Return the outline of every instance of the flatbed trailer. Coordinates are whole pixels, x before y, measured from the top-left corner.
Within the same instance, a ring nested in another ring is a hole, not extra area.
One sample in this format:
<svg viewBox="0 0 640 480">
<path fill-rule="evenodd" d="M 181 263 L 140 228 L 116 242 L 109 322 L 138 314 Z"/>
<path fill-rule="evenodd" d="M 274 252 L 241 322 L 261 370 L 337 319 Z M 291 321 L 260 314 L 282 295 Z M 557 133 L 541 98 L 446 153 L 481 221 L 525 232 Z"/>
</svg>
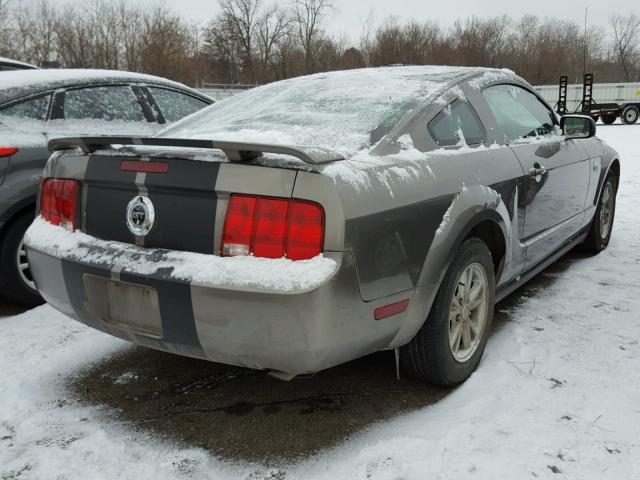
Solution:
<svg viewBox="0 0 640 480">
<path fill-rule="evenodd" d="M 534 87 L 539 94 L 550 104 L 555 106 L 556 112 L 560 115 L 571 113 L 582 113 L 590 115 L 597 121 L 601 119 L 606 124 L 613 124 L 619 117 L 624 124 L 635 124 L 640 118 L 640 83 L 613 83 L 593 84 L 593 74 L 586 74 L 582 85 L 578 84 L 568 84 L 566 76 L 560 77 L 560 81 L 558 86 L 547 85 Z"/>
</svg>

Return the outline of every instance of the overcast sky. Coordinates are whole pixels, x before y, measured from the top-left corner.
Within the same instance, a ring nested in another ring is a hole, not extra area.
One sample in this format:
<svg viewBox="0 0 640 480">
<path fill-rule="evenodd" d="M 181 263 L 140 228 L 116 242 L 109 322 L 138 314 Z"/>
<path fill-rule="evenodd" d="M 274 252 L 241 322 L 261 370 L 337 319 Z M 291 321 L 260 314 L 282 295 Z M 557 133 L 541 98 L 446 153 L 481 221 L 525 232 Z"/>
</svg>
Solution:
<svg viewBox="0 0 640 480">
<path fill-rule="evenodd" d="M 607 26 L 608 16 L 614 13 L 626 14 L 633 10 L 640 13 L 640 2 L 636 0 L 526 0 L 438 0 L 333 0 L 336 8 L 329 25 L 332 32 L 343 33 L 356 42 L 360 36 L 362 22 L 373 8 L 378 22 L 387 16 L 394 15 L 406 20 L 413 18 L 420 21 L 435 20 L 446 26 L 452 23 L 458 18 L 472 15 L 485 16 L 493 16 L 507 14 L 515 18 L 530 13 L 543 17 L 550 16 L 571 20 L 583 24 L 584 20 L 585 7 L 588 7 L 588 24 Z M 167 4 L 191 18 L 198 21 L 208 19 L 218 11 L 217 0 L 166 0 Z M 278 3 L 287 4 L 286 0 L 282 0 Z"/>
</svg>

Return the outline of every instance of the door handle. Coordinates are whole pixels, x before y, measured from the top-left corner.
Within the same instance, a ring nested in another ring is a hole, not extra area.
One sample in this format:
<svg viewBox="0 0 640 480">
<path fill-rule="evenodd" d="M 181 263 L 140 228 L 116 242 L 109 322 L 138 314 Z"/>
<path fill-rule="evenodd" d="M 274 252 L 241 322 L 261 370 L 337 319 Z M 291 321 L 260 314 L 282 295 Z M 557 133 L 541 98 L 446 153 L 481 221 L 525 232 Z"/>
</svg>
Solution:
<svg viewBox="0 0 640 480">
<path fill-rule="evenodd" d="M 547 170 L 547 168 L 543 166 L 536 162 L 533 166 L 529 171 L 529 175 L 531 178 L 535 178 L 542 175 L 546 174 Z"/>
</svg>

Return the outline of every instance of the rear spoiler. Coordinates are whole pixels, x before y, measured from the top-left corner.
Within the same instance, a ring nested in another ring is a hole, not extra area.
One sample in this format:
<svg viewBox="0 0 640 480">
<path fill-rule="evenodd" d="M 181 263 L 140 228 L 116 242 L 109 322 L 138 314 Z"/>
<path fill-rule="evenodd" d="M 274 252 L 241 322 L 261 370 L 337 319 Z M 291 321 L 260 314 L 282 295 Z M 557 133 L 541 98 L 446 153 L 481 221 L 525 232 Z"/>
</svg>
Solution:
<svg viewBox="0 0 640 480">
<path fill-rule="evenodd" d="M 296 146 L 260 144 L 226 141 L 216 141 L 192 139 L 179 139 L 152 137 L 130 137 L 101 136 L 96 137 L 85 137 L 59 138 L 50 140 L 48 146 L 51 152 L 70 149 L 80 148 L 84 153 L 88 154 L 113 145 L 164 147 L 174 147 L 222 150 L 229 160 L 235 162 L 252 160 L 266 153 L 279 154 L 292 156 L 310 164 L 319 164 L 336 161 L 345 160 L 342 155 L 334 151 L 323 148 Z"/>
</svg>

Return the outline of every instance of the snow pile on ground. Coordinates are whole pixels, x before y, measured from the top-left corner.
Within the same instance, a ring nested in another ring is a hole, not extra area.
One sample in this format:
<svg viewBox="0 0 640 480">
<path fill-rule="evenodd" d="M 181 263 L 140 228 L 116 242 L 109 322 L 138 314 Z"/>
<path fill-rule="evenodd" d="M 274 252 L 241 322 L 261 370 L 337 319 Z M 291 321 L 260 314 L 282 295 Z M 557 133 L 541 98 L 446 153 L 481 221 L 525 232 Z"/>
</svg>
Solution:
<svg viewBox="0 0 640 480">
<path fill-rule="evenodd" d="M 45 306 L 15 317 L 0 319 L 0 451 L 0 478 L 61 478 L 72 479 L 129 478 L 161 480 L 179 478 L 210 479 L 410 479 L 485 479 L 566 478 L 580 480 L 632 480 L 640 474 L 640 323 L 637 313 L 640 300 L 640 225 L 636 215 L 640 189 L 640 126 L 600 127 L 599 133 L 623 155 L 622 177 L 612 241 L 608 249 L 596 257 L 576 259 L 548 285 L 510 311 L 509 322 L 490 339 L 484 360 L 471 379 L 435 405 L 372 427 L 354 439 L 299 464 L 284 466 L 275 473 L 255 476 L 256 466 L 229 464 L 198 449 L 179 448 L 112 423 L 107 411 L 79 406 L 62 387 L 65 378 L 94 361 L 111 355 L 126 344 L 69 320 Z M 193 461 L 187 474 L 178 468 L 185 457 Z"/>
<path fill-rule="evenodd" d="M 4 480 L 23 479 L 76 479 L 80 480 L 121 479 L 174 479 L 180 477 L 179 462 L 187 455 L 191 458 L 201 458 L 216 471 L 216 475 L 231 476 L 228 467 L 213 459 L 208 458 L 203 451 L 174 449 L 142 434 L 134 434 L 118 424 L 110 423 L 99 409 L 80 406 L 65 390 L 63 385 L 66 375 L 121 350 L 127 343 L 85 327 L 44 305 L 22 315 L 9 318 L 0 318 L 0 329 L 3 346 L 0 352 L 0 478 Z M 95 422 L 95 418 L 103 418 L 107 423 Z"/>
<path fill-rule="evenodd" d="M 58 258 L 63 258 L 89 264 L 101 265 L 110 270 L 120 266 L 124 272 L 143 275 L 159 274 L 164 277 L 178 279 L 198 285 L 231 289 L 249 289 L 262 292 L 279 293 L 298 293 L 315 289 L 330 279 L 337 269 L 337 262 L 321 255 L 309 260 L 297 260 L 260 258 L 251 256 L 223 257 L 198 253 L 143 248 L 119 242 L 101 240 L 78 231 L 69 232 L 38 217 L 25 234 L 25 242 L 27 246 Z"/>
</svg>

